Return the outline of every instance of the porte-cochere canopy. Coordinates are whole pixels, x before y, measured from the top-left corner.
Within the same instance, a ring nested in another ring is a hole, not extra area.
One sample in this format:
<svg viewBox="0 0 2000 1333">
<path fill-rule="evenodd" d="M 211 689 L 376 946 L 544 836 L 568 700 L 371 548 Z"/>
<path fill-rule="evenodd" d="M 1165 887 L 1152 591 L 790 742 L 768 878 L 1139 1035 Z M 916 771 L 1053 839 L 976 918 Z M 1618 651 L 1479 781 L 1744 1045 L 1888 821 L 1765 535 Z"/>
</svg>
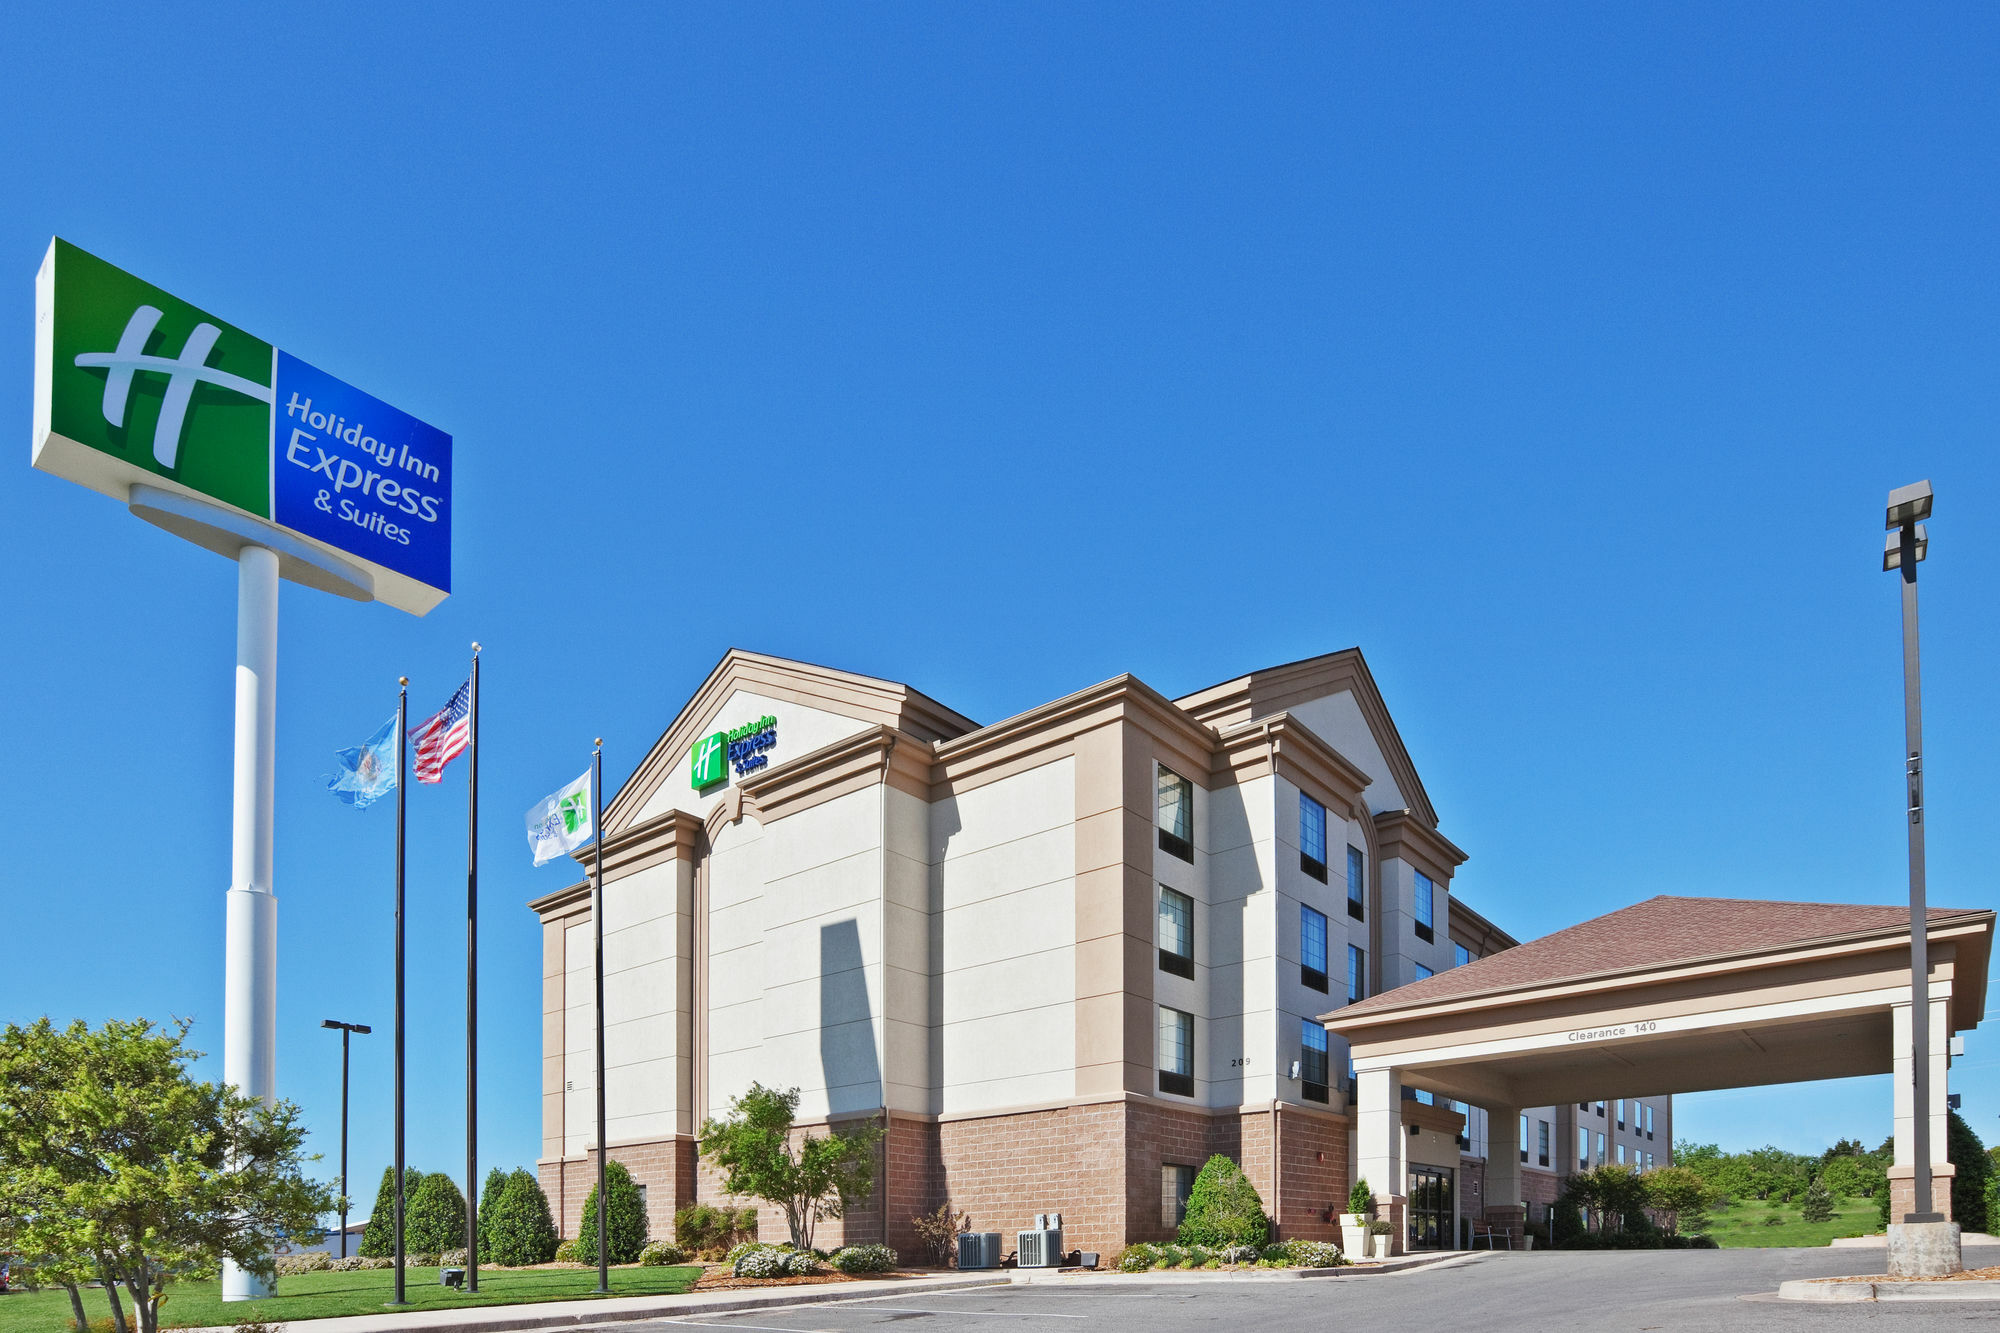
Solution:
<svg viewBox="0 0 2000 1333">
<path fill-rule="evenodd" d="M 1896 1073 L 1893 1190 L 1906 1208 L 1912 1170 L 1911 1128 L 1909 914 L 1907 907 L 1657 897 L 1329 1013 L 1321 1021 L 1350 1043 L 1358 1088 L 1357 1167 L 1369 1181 L 1392 1181 L 1392 1205 L 1400 1206 L 1407 1180 L 1400 1085 L 1407 1083 L 1488 1109 L 1487 1212 L 1504 1218 L 1519 1211 L 1517 1109 L 1613 1097 L 1637 1097 L 1883 1073 Z M 1983 1012 L 1994 912 L 1935 908 L 1928 913 L 1933 1169 L 1947 1208 L 1951 1168 L 1944 1158 L 1948 1038 L 1976 1026 Z"/>
</svg>

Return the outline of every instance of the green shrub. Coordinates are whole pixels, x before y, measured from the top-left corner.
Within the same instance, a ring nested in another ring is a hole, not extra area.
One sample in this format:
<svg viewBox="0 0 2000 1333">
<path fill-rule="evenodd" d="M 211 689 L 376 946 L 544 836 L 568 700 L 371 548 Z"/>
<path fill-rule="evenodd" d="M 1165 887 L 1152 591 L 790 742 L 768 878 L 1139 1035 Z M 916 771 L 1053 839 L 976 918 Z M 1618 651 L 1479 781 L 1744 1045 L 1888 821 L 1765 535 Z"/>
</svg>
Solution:
<svg viewBox="0 0 2000 1333">
<path fill-rule="evenodd" d="M 1172 1242 L 1156 1246 L 1156 1264 L 1164 1268 L 1176 1268 L 1182 1265 L 1187 1257 L 1187 1249 L 1183 1246 Z"/>
<path fill-rule="evenodd" d="M 836 1270 L 847 1274 L 892 1272 L 898 1263 L 897 1252 L 887 1246 L 876 1244 L 863 1244 L 844 1247 L 833 1254 L 829 1261 Z"/>
<path fill-rule="evenodd" d="M 1825 1179 L 1821 1176 L 1814 1179 L 1805 1193 L 1801 1208 L 1801 1220 L 1810 1223 L 1822 1223 L 1832 1220 L 1834 1213 L 1833 1200 Z"/>
<path fill-rule="evenodd" d="M 1215 1256 L 1221 1263 L 1238 1265 L 1253 1264 L 1261 1257 L 1258 1247 L 1246 1245 L 1226 1247 Z"/>
<path fill-rule="evenodd" d="M 1286 1266 L 1290 1264 L 1290 1252 L 1283 1243 L 1268 1245 L 1262 1249 L 1259 1256 L 1260 1262 Z"/>
<path fill-rule="evenodd" d="M 517 1168 L 507 1176 L 505 1185 L 487 1217 L 481 1220 L 490 1259 L 496 1264 L 516 1267 L 544 1263 L 557 1256 L 559 1236 L 547 1199 L 535 1177 L 526 1170 Z"/>
<path fill-rule="evenodd" d="M 1154 1267 L 1158 1259 L 1157 1247 L 1146 1243 L 1137 1243 L 1124 1248 L 1112 1263 L 1119 1272 L 1133 1273 L 1147 1271 Z"/>
<path fill-rule="evenodd" d="M 640 1251 L 637 1261 L 641 1266 L 672 1266 L 686 1264 L 687 1256 L 679 1246 L 669 1242 L 655 1241 L 649 1243 Z"/>
<path fill-rule="evenodd" d="M 1956 1171 L 1950 1191 L 1952 1218 L 1967 1232 L 1983 1232 L 1992 1224 L 1988 1212 L 1988 1183 L 1993 1170 L 1993 1162 L 1980 1139 L 1963 1117 L 1954 1111 L 1949 1113 L 1947 1132 L 1947 1154 Z"/>
<path fill-rule="evenodd" d="M 795 1250 L 784 1253 L 784 1271 L 787 1276 L 812 1276 L 823 1272 L 826 1266 L 816 1250 Z"/>
<path fill-rule="evenodd" d="M 605 1181 L 611 1199 L 606 1221 L 610 1263 L 631 1263 L 648 1241 L 648 1224 L 640 1194 L 623 1163 L 612 1160 L 605 1163 Z M 598 1193 L 594 1184 L 585 1200 L 577 1236 L 583 1263 L 597 1264 Z"/>
<path fill-rule="evenodd" d="M 1763 1218 L 1763 1223 L 1766 1227 L 1783 1225 L 1786 1220 L 1785 1216 L 1781 1213 L 1774 1213 Z"/>
<path fill-rule="evenodd" d="M 730 1248 L 724 1257 L 724 1261 L 732 1266 L 745 1254 L 758 1249 L 770 1249 L 789 1248 L 789 1245 L 782 1247 L 753 1240 L 745 1240 Z"/>
<path fill-rule="evenodd" d="M 384 1169 L 373 1209 L 364 1230 L 359 1253 L 365 1257 L 390 1258 L 394 1256 L 394 1217 L 395 1203 L 394 1166 Z M 405 1169 L 404 1199 L 406 1207 L 423 1179 L 423 1173 L 412 1169 Z M 410 1247 L 407 1236 L 408 1221 L 406 1216 L 406 1249 Z"/>
<path fill-rule="evenodd" d="M 1365 1178 L 1356 1179 L 1348 1197 L 1348 1213 L 1371 1219 L 1376 1211 L 1372 1191 Z"/>
<path fill-rule="evenodd" d="M 1211 1157 L 1199 1172 L 1191 1188 L 1184 1217 L 1177 1234 L 1183 1244 L 1223 1247 L 1234 1245 L 1263 1245 L 1270 1235 L 1269 1222 L 1261 1206 L 1261 1198 L 1241 1168 L 1234 1160 L 1220 1154 Z"/>
<path fill-rule="evenodd" d="M 454 1181 L 443 1173 L 425 1174 L 406 1204 L 405 1233 L 405 1251 L 418 1251 L 435 1255 L 447 1250 L 462 1247 L 465 1239 L 466 1217 L 464 1197 Z"/>
<path fill-rule="evenodd" d="M 754 1239 L 756 1234 L 756 1213 L 754 1208 L 735 1209 L 696 1202 L 681 1209 L 674 1216 L 674 1240 L 689 1252 L 704 1257 L 719 1257 L 740 1243 Z"/>
<path fill-rule="evenodd" d="M 796 1252 L 779 1249 L 775 1246 L 755 1245 L 747 1249 L 734 1260 L 732 1270 L 733 1276 L 752 1278 L 774 1278 L 788 1275 L 788 1262 Z"/>
<path fill-rule="evenodd" d="M 1293 1265 L 1308 1268 L 1328 1268 L 1342 1266 L 1349 1264 L 1338 1245 L 1330 1242 L 1293 1239 L 1285 1243 L 1284 1247 Z"/>
<path fill-rule="evenodd" d="M 437 1253 L 418 1251 L 406 1251 L 406 1266 L 413 1268 L 432 1268 L 439 1267 L 439 1257 Z"/>
<path fill-rule="evenodd" d="M 490 1256 L 492 1251 L 491 1218 L 497 1210 L 509 1175 L 497 1167 L 492 1167 L 486 1177 L 480 1194 L 476 1227 L 482 1260 Z"/>
<path fill-rule="evenodd" d="M 557 1247 L 553 1256 L 555 1262 L 578 1264 L 584 1263 L 580 1242 L 573 1239 L 562 1241 Z"/>
</svg>

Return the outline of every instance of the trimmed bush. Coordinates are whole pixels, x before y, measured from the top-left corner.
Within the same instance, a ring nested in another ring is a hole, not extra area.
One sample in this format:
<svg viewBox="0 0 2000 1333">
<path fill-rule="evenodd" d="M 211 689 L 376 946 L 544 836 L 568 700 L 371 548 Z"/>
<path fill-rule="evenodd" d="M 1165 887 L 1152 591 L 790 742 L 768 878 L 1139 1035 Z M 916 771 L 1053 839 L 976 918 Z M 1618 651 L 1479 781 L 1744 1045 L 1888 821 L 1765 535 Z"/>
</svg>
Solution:
<svg viewBox="0 0 2000 1333">
<path fill-rule="evenodd" d="M 1157 1247 L 1146 1243 L 1136 1243 L 1125 1248 L 1114 1260 L 1113 1265 L 1119 1272 L 1133 1273 L 1147 1271 L 1154 1267 L 1158 1259 Z"/>
<path fill-rule="evenodd" d="M 482 1260 L 490 1257 L 493 1247 L 491 1220 L 497 1210 L 509 1176 L 496 1166 L 489 1170 L 480 1193 L 476 1228 Z"/>
<path fill-rule="evenodd" d="M 792 1251 L 785 1255 L 785 1272 L 787 1276 L 812 1276 L 824 1272 L 825 1264 L 815 1251 Z"/>
<path fill-rule="evenodd" d="M 741 1242 L 731 1247 L 724 1257 L 724 1262 L 733 1266 L 745 1254 L 757 1249 L 770 1249 L 789 1248 L 756 1241 L 755 1239 Z"/>
<path fill-rule="evenodd" d="M 327 1271 L 332 1270 L 334 1261 L 331 1255 L 321 1251 L 300 1254 L 276 1256 L 273 1261 L 276 1273 L 280 1275 Z"/>
<path fill-rule="evenodd" d="M 469 1265 L 469 1253 L 464 1247 L 439 1252 L 438 1258 L 440 1266 L 447 1267 L 463 1267 Z"/>
<path fill-rule="evenodd" d="M 1254 1264 L 1261 1257 L 1258 1247 L 1247 1245 L 1230 1246 L 1218 1253 L 1217 1257 L 1220 1262 L 1227 1264 Z"/>
<path fill-rule="evenodd" d="M 1294 1239 L 1285 1243 L 1286 1252 L 1294 1266 L 1312 1268 L 1326 1268 L 1344 1266 L 1349 1263 L 1338 1245 L 1333 1243 L 1300 1239 Z"/>
<path fill-rule="evenodd" d="M 637 1261 L 641 1266 L 671 1266 L 685 1264 L 688 1256 L 679 1246 L 669 1242 L 655 1241 L 647 1244 L 640 1252 Z"/>
<path fill-rule="evenodd" d="M 489 1256 L 495 1264 L 514 1267 L 544 1263 L 556 1256 L 560 1238 L 547 1200 L 536 1178 L 525 1169 L 517 1169 L 508 1175 L 505 1185 L 488 1218 L 481 1221 Z"/>
<path fill-rule="evenodd" d="M 610 1198 L 607 1220 L 607 1235 L 610 1263 L 628 1263 L 633 1262 L 648 1241 L 648 1223 L 638 1189 L 623 1163 L 612 1160 L 605 1164 L 605 1179 Z M 583 1263 L 596 1264 L 598 1193 L 594 1184 L 585 1201 L 577 1236 Z"/>
<path fill-rule="evenodd" d="M 442 1172 L 425 1174 L 405 1203 L 405 1247 L 408 1252 L 422 1252 L 433 1255 L 464 1246 L 466 1218 L 464 1197 L 453 1180 Z"/>
<path fill-rule="evenodd" d="M 1270 1235 L 1269 1222 L 1261 1206 L 1261 1198 L 1236 1161 L 1219 1154 L 1211 1157 L 1199 1172 L 1191 1188 L 1184 1217 L 1177 1234 L 1183 1244 L 1218 1247 L 1264 1244 Z"/>
<path fill-rule="evenodd" d="M 741 1243 L 754 1241 L 756 1237 L 756 1210 L 751 1207 L 736 1209 L 697 1203 L 680 1209 L 674 1216 L 674 1241 L 690 1253 L 705 1258 L 721 1257 Z"/>
<path fill-rule="evenodd" d="M 1366 1218 L 1374 1217 L 1375 1208 L 1372 1191 L 1365 1178 L 1360 1178 L 1355 1181 L 1348 1198 L 1348 1213 Z"/>
<path fill-rule="evenodd" d="M 367 1257 L 392 1258 L 394 1253 L 394 1215 L 395 1203 L 394 1170 L 393 1166 L 384 1169 L 373 1209 L 364 1230 L 359 1253 Z M 423 1180 L 423 1173 L 406 1167 L 404 1182 L 405 1208 Z M 406 1215 L 406 1250 L 409 1246 L 407 1233 L 408 1219 Z"/>
<path fill-rule="evenodd" d="M 439 1257 L 436 1253 L 422 1252 L 410 1252 L 406 1250 L 406 1266 L 414 1268 L 428 1268 L 439 1267 Z"/>
<path fill-rule="evenodd" d="M 580 1264 L 584 1262 L 581 1253 L 580 1243 L 574 1239 L 562 1241 L 557 1247 L 553 1257 L 555 1262 L 575 1264 Z"/>
<path fill-rule="evenodd" d="M 735 1259 L 732 1266 L 732 1275 L 742 1278 L 773 1278 L 788 1275 L 788 1262 L 796 1252 L 779 1249 L 775 1246 L 753 1245 Z"/>
<path fill-rule="evenodd" d="M 877 1273 L 893 1271 L 898 1261 L 897 1251 L 881 1244 L 863 1244 L 843 1247 L 832 1255 L 828 1262 L 838 1271 L 848 1274 Z"/>
</svg>

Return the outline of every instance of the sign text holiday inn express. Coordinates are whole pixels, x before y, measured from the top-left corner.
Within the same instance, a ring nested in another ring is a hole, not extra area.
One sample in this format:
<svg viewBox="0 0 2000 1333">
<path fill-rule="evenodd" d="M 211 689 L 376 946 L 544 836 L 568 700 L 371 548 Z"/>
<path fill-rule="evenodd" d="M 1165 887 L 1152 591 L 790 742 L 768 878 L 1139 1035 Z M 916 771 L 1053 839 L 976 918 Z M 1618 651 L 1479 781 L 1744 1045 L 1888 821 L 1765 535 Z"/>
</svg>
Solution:
<svg viewBox="0 0 2000 1333">
<path fill-rule="evenodd" d="M 287 530 L 360 565 L 370 576 L 376 598 L 421 615 L 450 593 L 452 439 L 448 434 L 57 238 L 38 275 L 34 466 L 129 502 L 135 485 L 191 494 Z"/>
</svg>

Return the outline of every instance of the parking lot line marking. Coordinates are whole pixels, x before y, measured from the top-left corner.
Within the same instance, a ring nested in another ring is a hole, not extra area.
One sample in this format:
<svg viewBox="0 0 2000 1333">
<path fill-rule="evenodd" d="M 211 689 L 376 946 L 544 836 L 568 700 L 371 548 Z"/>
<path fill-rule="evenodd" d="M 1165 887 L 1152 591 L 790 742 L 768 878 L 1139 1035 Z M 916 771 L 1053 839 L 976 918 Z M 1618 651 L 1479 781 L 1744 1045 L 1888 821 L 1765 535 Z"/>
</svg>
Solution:
<svg viewBox="0 0 2000 1333">
<path fill-rule="evenodd" d="M 1055 1313 L 983 1311 L 979 1310 L 945 1310 L 898 1306 L 898 1312 L 939 1315 L 1028 1318 L 1053 1318 L 1086 1319 L 1091 1317 L 1086 1315 Z M 877 1302 L 890 1298 L 863 1298 L 846 1304 L 860 1304 L 864 1301 Z"/>
<path fill-rule="evenodd" d="M 690 1327 L 727 1328 L 753 1330 L 757 1333 L 838 1333 L 834 1330 L 818 1329 L 799 1329 L 786 1326 L 765 1326 L 736 1323 L 703 1322 L 684 1319 L 675 1319 L 668 1318 L 655 1321 L 651 1320 L 645 1322 L 658 1322 Z M 726 1317 L 720 1314 L 714 1318 Z"/>
</svg>

